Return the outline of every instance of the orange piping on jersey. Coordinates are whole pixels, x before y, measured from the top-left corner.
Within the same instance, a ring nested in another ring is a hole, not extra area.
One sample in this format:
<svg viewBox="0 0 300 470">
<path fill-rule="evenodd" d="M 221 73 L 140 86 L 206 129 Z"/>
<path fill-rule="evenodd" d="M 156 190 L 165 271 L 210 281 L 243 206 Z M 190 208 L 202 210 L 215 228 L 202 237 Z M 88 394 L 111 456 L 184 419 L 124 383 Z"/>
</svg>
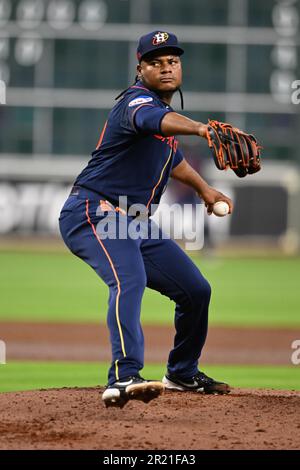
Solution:
<svg viewBox="0 0 300 470">
<path fill-rule="evenodd" d="M 166 162 L 161 172 L 160 177 L 157 183 L 154 187 L 152 191 L 151 197 L 150 198 L 148 202 L 146 208 L 147 206 L 147 210 L 148 209 L 154 196 L 155 192 L 161 181 L 165 170 L 170 160 L 173 150 L 171 147 L 170 153 Z"/>
<path fill-rule="evenodd" d="M 102 142 L 104 135 L 107 125 L 108 121 L 105 122 L 105 123 L 102 131 L 98 142 L 97 145 L 96 150 L 98 150 Z"/>
<path fill-rule="evenodd" d="M 96 238 L 103 250 L 108 260 L 114 275 L 115 279 L 117 283 L 117 287 L 116 308 L 116 318 L 118 326 L 120 337 L 123 355 L 126 358 L 126 354 L 123 335 L 119 317 L 119 300 L 121 292 L 121 288 L 119 279 L 115 268 L 111 258 L 105 247 L 103 243 L 99 237 L 93 224 L 90 219 L 89 212 L 89 201 L 90 200 L 86 199 L 86 215 L 88 223 L 89 223 Z"/>
</svg>

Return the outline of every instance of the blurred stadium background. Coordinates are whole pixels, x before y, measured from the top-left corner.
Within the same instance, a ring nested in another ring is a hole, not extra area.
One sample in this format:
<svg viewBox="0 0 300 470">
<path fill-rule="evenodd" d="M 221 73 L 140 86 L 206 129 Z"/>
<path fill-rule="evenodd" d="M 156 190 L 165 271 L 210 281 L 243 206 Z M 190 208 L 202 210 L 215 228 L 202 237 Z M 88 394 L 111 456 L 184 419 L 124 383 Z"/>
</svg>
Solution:
<svg viewBox="0 0 300 470">
<path fill-rule="evenodd" d="M 204 122 L 211 118 L 230 122 L 256 135 L 263 147 L 263 169 L 259 174 L 240 181 L 235 175 L 215 170 L 205 142 L 191 137 L 179 139 L 187 159 L 215 186 L 232 197 L 235 203 L 235 215 L 223 219 L 207 218 L 204 249 L 192 255 L 215 288 L 210 324 L 238 327 L 258 326 L 266 328 L 285 327 L 299 335 L 300 317 L 299 271 L 300 231 L 300 105 L 292 101 L 293 88 L 300 78 L 300 0 L 171 0 L 0 0 L 0 277 L 1 281 L 0 338 L 6 340 L 1 333 L 11 320 L 20 331 L 24 322 L 105 322 L 106 289 L 84 264 L 67 253 L 59 237 L 57 221 L 59 211 L 76 175 L 86 165 L 116 96 L 132 82 L 135 76 L 137 39 L 143 34 L 154 29 L 170 30 L 176 33 L 185 50 L 183 58 L 185 115 Z M 155 293 L 146 292 L 143 314 L 145 323 L 172 323 L 172 306 Z M 20 387 L 18 366 L 8 344 L 8 365 L 0 370 L 6 381 L 1 390 Z M 165 198 L 181 203 L 196 202 L 193 192 L 172 181 Z M 286 343 L 286 374 L 281 384 L 283 389 L 289 374 L 291 387 L 300 388 L 299 371 L 290 362 L 291 345 Z M 238 381 L 241 374 L 234 375 L 235 383 L 251 386 L 276 384 L 276 372 L 272 382 L 259 381 L 254 367 L 247 382 Z M 179 100 L 175 96 L 174 107 L 180 111 Z M 8 369 L 11 362 L 16 369 Z"/>
<path fill-rule="evenodd" d="M 211 236 L 217 244 L 241 242 L 246 245 L 263 242 L 290 253 L 299 252 L 299 172 L 300 118 L 299 105 L 292 103 L 293 84 L 300 76 L 299 43 L 299 1 L 217 0 L 210 2 L 193 0 L 168 2 L 159 0 L 58 0 L 54 1 L 28 0 L 0 0 L 0 78 L 6 85 L 6 106 L 0 106 L 0 172 L 1 236 L 51 234 L 57 234 L 57 213 L 75 176 L 86 163 L 95 145 L 115 96 L 133 81 L 136 63 L 135 50 L 138 37 L 151 29 L 160 28 L 175 31 L 183 44 L 185 113 L 192 118 L 206 122 L 209 116 L 230 122 L 255 134 L 264 147 L 263 156 L 264 171 L 246 181 L 239 181 L 235 176 L 215 172 L 205 143 L 189 137 L 180 139 L 185 155 L 214 184 L 229 192 L 236 202 L 236 212 L 232 218 L 220 221 L 212 218 L 206 223 L 212 225 Z M 173 186 L 172 197 L 185 202 L 192 200 L 194 196 L 181 185 Z"/>
</svg>

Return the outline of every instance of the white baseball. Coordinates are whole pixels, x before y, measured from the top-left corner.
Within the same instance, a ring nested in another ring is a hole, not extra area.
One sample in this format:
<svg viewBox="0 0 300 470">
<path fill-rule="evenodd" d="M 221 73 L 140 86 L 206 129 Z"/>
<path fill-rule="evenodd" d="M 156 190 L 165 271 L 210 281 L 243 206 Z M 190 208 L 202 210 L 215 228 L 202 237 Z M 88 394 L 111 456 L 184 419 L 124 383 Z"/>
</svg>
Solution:
<svg viewBox="0 0 300 470">
<path fill-rule="evenodd" d="M 221 217 L 222 217 L 228 214 L 229 212 L 229 205 L 224 201 L 217 201 L 213 206 L 213 212 L 216 216 Z"/>
</svg>

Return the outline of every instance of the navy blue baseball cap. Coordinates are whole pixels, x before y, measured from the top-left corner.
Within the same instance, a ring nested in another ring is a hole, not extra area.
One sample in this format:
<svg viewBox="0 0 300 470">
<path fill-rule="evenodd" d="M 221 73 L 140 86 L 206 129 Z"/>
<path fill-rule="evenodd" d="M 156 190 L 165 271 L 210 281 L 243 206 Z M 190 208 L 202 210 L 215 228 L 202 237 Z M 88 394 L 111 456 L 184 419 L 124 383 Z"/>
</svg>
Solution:
<svg viewBox="0 0 300 470">
<path fill-rule="evenodd" d="M 167 32 L 161 31 L 153 31 L 141 37 L 139 40 L 137 51 L 137 58 L 140 62 L 145 55 L 156 51 L 160 51 L 164 49 L 168 49 L 172 50 L 175 54 L 179 56 L 183 54 L 184 50 L 178 45 L 178 40 L 175 34 Z"/>
</svg>

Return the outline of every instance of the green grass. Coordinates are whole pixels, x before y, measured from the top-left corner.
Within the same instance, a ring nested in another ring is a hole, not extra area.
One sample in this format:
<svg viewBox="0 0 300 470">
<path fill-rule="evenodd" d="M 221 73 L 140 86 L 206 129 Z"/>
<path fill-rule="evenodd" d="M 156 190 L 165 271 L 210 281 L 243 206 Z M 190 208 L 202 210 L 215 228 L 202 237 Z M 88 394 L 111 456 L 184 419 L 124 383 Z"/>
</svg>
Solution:
<svg viewBox="0 0 300 470">
<path fill-rule="evenodd" d="M 12 361 L 5 365 L 0 365 L 0 392 L 27 390 L 46 388 L 75 387 L 87 387 L 106 384 L 107 379 L 107 372 L 108 364 L 91 362 L 87 363 L 79 362 L 22 362 Z M 297 366 L 247 366 L 223 365 L 221 366 L 211 365 L 203 367 L 204 371 L 217 379 L 226 381 L 235 387 L 256 388 L 292 389 L 300 390 L 300 375 Z M 157 364 L 149 364 L 144 369 L 142 374 L 147 378 L 161 379 L 165 371 L 165 366 Z"/>
<path fill-rule="evenodd" d="M 31 321 L 96 322 L 105 321 L 108 293 L 107 287 L 85 263 L 68 253 L 56 253 L 52 254 L 23 252 L 0 252 L 0 283 L 1 287 L 0 320 Z M 213 292 L 210 313 L 210 324 L 238 325 L 245 326 L 253 325 L 262 326 L 300 326 L 299 308 L 300 304 L 299 274 L 300 270 L 300 259 L 283 258 L 279 259 L 206 259 L 194 258 L 195 262 L 212 285 Z M 173 323 L 174 303 L 158 293 L 147 289 L 143 300 L 142 317 L 144 323 Z"/>
</svg>

